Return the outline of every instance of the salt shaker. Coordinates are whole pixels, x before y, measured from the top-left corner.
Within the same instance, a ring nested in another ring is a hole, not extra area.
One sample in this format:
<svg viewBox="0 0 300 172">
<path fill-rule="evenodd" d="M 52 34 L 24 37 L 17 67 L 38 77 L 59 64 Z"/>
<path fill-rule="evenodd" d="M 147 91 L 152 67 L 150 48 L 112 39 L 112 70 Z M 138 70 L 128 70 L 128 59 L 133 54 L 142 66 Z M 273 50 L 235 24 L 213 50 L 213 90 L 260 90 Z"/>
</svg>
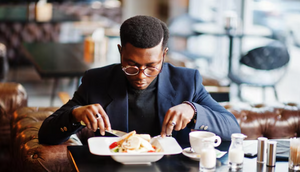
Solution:
<svg viewBox="0 0 300 172">
<path fill-rule="evenodd" d="M 275 166 L 276 158 L 276 150 L 277 142 L 275 141 L 270 141 L 266 144 L 268 145 L 267 150 L 267 160 L 266 165 L 269 167 L 273 167 Z"/>
<path fill-rule="evenodd" d="M 257 163 L 265 163 L 266 161 L 267 145 L 268 139 L 264 137 L 260 137 L 258 138 L 257 153 Z"/>
<path fill-rule="evenodd" d="M 202 147 L 200 155 L 200 172 L 202 172 L 215 171 L 216 161 L 216 153 L 214 147 L 214 140 L 208 138 L 204 138 L 203 141 Z"/>
<path fill-rule="evenodd" d="M 243 146 L 243 141 L 247 136 L 243 134 L 239 133 L 235 133 L 231 135 L 231 144 L 229 150 L 229 164 L 228 164 L 231 170 L 237 170 L 242 168 L 243 166 L 244 155 Z"/>
</svg>

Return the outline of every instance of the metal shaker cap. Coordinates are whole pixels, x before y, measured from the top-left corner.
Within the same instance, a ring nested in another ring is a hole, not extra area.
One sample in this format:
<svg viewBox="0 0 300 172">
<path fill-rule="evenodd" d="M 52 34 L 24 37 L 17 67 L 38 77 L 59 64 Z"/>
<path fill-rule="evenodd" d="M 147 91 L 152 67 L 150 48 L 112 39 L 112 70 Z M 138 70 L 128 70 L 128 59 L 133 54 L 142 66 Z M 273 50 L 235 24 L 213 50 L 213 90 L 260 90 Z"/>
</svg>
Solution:
<svg viewBox="0 0 300 172">
<path fill-rule="evenodd" d="M 266 165 L 268 166 L 272 166 L 271 167 L 275 166 L 276 160 L 276 152 L 277 142 L 275 141 L 269 141 L 267 145 L 268 145 L 267 150 L 267 161 Z"/>
</svg>

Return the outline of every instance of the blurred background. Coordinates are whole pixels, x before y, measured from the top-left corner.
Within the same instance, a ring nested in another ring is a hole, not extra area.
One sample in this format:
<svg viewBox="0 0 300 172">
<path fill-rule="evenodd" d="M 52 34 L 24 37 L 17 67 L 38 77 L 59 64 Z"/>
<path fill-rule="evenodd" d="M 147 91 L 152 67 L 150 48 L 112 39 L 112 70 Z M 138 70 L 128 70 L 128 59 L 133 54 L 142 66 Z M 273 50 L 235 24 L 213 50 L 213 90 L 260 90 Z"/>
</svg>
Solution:
<svg viewBox="0 0 300 172">
<path fill-rule="evenodd" d="M 42 78 L 33 63 L 24 52 L 24 43 L 47 43 L 52 42 L 61 44 L 78 43 L 82 44 L 81 59 L 89 68 L 98 67 L 119 62 L 119 54 L 117 48 L 119 41 L 119 26 L 125 19 L 138 14 L 155 16 L 165 22 L 169 27 L 170 31 L 169 52 L 166 60 L 174 65 L 198 69 L 204 78 L 203 83 L 217 101 L 231 101 L 236 102 L 243 101 L 252 103 L 275 102 L 289 102 L 300 103 L 300 80 L 300 0 L 294 0 L 150 0 L 39 0 L 0 0 L 0 41 L 4 46 L 1 51 L 2 60 L 1 75 L 2 82 L 19 82 L 24 86 L 28 94 L 28 106 L 60 106 L 64 103 L 58 93 L 65 93 L 71 97 L 78 85 L 73 77 L 60 78 L 54 93 L 54 101 L 51 105 L 50 97 L 53 91 L 54 78 Z M 87 54 L 89 42 L 93 46 L 92 55 Z"/>
</svg>

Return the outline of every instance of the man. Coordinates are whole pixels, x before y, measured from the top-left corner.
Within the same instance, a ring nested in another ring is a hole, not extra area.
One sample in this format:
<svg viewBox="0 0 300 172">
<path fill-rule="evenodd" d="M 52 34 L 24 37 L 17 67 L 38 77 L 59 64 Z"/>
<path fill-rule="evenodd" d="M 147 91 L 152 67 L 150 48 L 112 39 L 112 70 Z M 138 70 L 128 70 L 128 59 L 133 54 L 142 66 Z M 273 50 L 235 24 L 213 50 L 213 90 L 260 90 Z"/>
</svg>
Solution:
<svg viewBox="0 0 300 172">
<path fill-rule="evenodd" d="M 113 64 L 105 67 L 93 69 L 86 71 L 82 79 L 82 83 L 74 94 L 73 98 L 45 120 L 42 125 L 39 132 L 39 139 L 40 143 L 51 144 L 59 144 L 65 141 L 73 134 L 81 130 L 85 126 L 79 125 L 82 120 L 90 130 L 96 131 L 98 127 L 101 135 L 105 135 L 105 130 L 115 129 L 127 132 L 134 130 L 138 133 L 147 133 L 153 136 L 160 135 L 163 137 L 170 135 L 174 136 L 181 145 L 189 143 L 189 132 L 193 129 L 207 130 L 215 133 L 225 140 L 230 140 L 231 134 L 240 132 L 239 126 L 234 116 L 216 102 L 205 89 L 202 83 L 202 78 L 197 70 L 179 67 L 175 67 L 168 63 L 164 63 L 164 59 L 168 51 L 167 44 L 169 33 L 166 25 L 161 21 L 155 18 L 148 16 L 135 16 L 125 21 L 121 26 L 120 31 L 121 45 L 118 45 L 121 59 L 121 64 Z"/>
</svg>

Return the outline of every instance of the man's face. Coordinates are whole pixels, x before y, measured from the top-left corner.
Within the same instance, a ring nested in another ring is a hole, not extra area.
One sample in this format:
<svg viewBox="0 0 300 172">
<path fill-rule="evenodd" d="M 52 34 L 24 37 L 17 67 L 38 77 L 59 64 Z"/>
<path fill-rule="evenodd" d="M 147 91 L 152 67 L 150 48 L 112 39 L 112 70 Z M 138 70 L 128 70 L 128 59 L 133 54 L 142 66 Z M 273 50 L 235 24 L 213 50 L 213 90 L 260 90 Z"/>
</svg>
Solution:
<svg viewBox="0 0 300 172">
<path fill-rule="evenodd" d="M 167 50 L 163 51 L 161 45 L 162 47 L 162 43 L 161 43 L 156 46 L 152 48 L 137 48 L 132 45 L 128 42 L 126 45 L 122 47 L 119 44 L 118 46 L 121 56 L 121 63 L 122 67 L 130 66 L 134 66 L 138 67 L 140 71 L 137 75 L 129 75 L 125 74 L 130 84 L 136 89 L 141 90 L 146 89 L 157 76 L 151 77 L 145 75 L 142 69 L 144 69 L 147 67 L 154 67 L 158 69 L 159 70 L 161 70 L 164 57 L 164 56 L 167 51 Z"/>
</svg>

